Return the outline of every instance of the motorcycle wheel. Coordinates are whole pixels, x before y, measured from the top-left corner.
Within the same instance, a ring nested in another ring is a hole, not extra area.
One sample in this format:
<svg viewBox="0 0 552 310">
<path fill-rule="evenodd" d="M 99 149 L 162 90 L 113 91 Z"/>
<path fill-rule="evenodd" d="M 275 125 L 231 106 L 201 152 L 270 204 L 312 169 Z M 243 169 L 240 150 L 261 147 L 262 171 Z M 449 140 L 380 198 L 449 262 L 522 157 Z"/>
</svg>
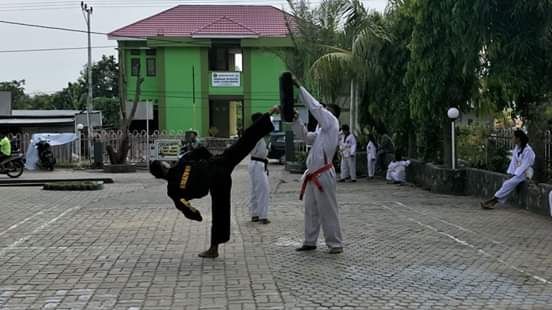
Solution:
<svg viewBox="0 0 552 310">
<path fill-rule="evenodd" d="M 19 161 L 15 161 L 8 163 L 6 168 L 7 172 L 7 175 L 11 178 L 16 178 L 22 175 L 24 170 L 24 168 L 23 164 Z"/>
</svg>

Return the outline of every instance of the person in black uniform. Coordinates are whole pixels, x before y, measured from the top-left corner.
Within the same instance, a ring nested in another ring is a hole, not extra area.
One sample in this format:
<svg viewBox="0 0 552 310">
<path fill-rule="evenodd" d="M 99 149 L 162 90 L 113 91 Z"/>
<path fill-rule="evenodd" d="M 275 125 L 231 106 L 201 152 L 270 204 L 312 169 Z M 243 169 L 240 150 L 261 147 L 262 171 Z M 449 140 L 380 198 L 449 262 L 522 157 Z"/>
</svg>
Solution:
<svg viewBox="0 0 552 310">
<path fill-rule="evenodd" d="M 167 189 L 169 197 L 174 201 L 176 208 L 182 212 L 185 217 L 193 220 L 202 221 L 201 213 L 190 204 L 190 200 L 205 197 L 209 192 L 212 199 L 212 220 L 210 248 L 198 255 L 207 259 L 218 257 L 218 245 L 228 241 L 230 237 L 230 225 L 231 187 L 232 183 L 231 174 L 233 170 L 254 148 L 259 140 L 274 130 L 270 115 L 279 112 L 279 107 L 274 107 L 251 125 L 235 143 L 229 147 L 220 155 L 213 156 L 205 147 L 199 147 L 185 154 L 179 161 L 177 166 L 171 168 L 168 162 L 154 161 L 150 164 L 150 172 L 157 178 L 161 178 L 168 181 Z"/>
</svg>

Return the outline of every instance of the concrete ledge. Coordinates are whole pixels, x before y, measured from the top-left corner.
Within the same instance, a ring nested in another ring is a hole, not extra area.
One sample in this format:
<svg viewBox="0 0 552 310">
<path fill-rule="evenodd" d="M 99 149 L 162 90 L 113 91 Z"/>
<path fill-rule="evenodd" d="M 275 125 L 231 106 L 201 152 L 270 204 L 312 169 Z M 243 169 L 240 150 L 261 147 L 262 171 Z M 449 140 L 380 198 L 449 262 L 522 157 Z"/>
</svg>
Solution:
<svg viewBox="0 0 552 310">
<path fill-rule="evenodd" d="M 490 171 L 471 168 L 465 168 L 454 170 L 445 168 L 415 160 L 411 160 L 411 164 L 407 169 L 407 180 L 412 183 L 418 186 L 436 193 L 459 195 L 467 195 L 485 198 L 490 198 L 499 189 L 503 182 L 509 178 L 508 175 Z M 550 210 L 548 196 L 552 189 L 552 184 L 538 184 L 531 181 L 520 184 L 508 201 L 508 204 L 520 208 L 529 210 L 539 214 L 550 216 Z"/>
<path fill-rule="evenodd" d="M 76 178 L 74 179 L 12 179 L 0 180 L 0 187 L 15 187 L 30 186 L 28 187 L 37 186 L 43 186 L 47 183 L 75 182 L 102 182 L 105 184 L 110 184 L 114 183 L 113 179 L 109 178 Z"/>
<path fill-rule="evenodd" d="M 425 189 L 438 193 L 458 195 L 465 195 L 466 170 L 461 169 L 454 170 L 445 168 L 432 164 L 428 164 L 415 160 L 411 160 L 411 164 L 407 169 L 407 181 L 415 184 Z"/>
</svg>

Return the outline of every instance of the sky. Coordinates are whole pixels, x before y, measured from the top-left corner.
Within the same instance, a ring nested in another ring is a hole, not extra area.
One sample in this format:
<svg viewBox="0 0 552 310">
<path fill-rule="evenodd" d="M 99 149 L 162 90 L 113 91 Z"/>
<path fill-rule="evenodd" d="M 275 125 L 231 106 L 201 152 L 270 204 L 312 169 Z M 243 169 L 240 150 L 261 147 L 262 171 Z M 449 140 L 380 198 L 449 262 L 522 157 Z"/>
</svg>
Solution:
<svg viewBox="0 0 552 310">
<path fill-rule="evenodd" d="M 87 47 L 87 37 L 86 33 L 78 33 L 18 26 L 0 23 L 0 37 L 3 41 L 0 45 L 0 81 L 25 80 L 25 89 L 28 94 L 52 93 L 61 89 L 77 79 L 87 60 L 87 49 L 40 52 L 6 52 L 16 50 Z M 264 4 L 284 8 L 285 4 L 284 0 L 138 0 L 90 0 L 86 2 L 93 7 L 92 22 L 92 31 L 106 33 L 152 15 L 179 4 Z M 50 26 L 86 30 L 86 24 L 78 0 L 0 0 L 0 21 L 7 21 Z M 110 40 L 104 35 L 92 35 L 93 51 L 93 61 L 100 59 L 102 55 L 116 55 L 116 41 Z M 383 12 L 388 0 L 363 0 L 365 7 Z M 312 5 L 316 5 L 321 0 L 311 0 Z"/>
</svg>

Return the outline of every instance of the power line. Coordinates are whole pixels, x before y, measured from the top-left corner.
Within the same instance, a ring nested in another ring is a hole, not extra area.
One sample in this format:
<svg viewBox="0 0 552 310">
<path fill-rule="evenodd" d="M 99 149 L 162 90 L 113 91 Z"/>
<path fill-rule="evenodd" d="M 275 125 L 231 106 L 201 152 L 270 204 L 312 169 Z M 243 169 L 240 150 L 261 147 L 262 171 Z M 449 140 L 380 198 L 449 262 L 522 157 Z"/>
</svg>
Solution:
<svg viewBox="0 0 552 310">
<path fill-rule="evenodd" d="M 94 4 L 95 7 L 106 8 L 144 8 L 165 7 L 175 5 L 199 5 L 204 4 L 209 5 L 213 5 L 217 4 L 224 5 L 228 3 L 238 5 L 242 4 L 245 5 L 250 5 L 259 4 L 277 6 L 288 5 L 288 2 L 281 0 L 241 0 L 221 2 L 220 0 L 193 0 L 183 3 L 181 1 L 173 2 L 168 2 L 164 1 L 160 2 L 150 3 L 120 2 L 110 2 Z M 0 12 L 21 11 L 48 10 L 54 10 L 73 9 L 78 7 L 77 5 L 53 3 L 49 5 L 44 4 L 35 6 L 22 4 L 21 6 L 2 6 L 0 3 Z M 311 4 L 320 4 L 323 0 L 317 0 L 308 2 Z"/>
<path fill-rule="evenodd" d="M 64 27 L 51 26 L 35 24 L 26 23 L 9 21 L 4 20 L 0 20 L 0 23 L 15 25 L 20 26 L 36 28 L 43 29 L 55 30 L 88 34 L 88 31 L 79 29 L 68 28 Z M 142 36 L 133 36 L 125 35 L 124 38 L 142 39 L 144 40 L 160 42 L 175 43 L 179 44 L 190 45 L 186 43 L 180 42 L 178 40 L 164 39 Z M 103 32 L 89 32 L 92 34 L 106 36 L 110 34 Z M 209 46 L 209 44 L 194 43 L 193 46 Z"/>
<path fill-rule="evenodd" d="M 85 30 L 76 29 L 61 27 L 49 26 L 43 25 L 33 24 L 18 22 L 8 21 L 4 20 L 0 20 L 0 23 L 15 25 L 29 27 L 46 29 L 72 32 L 83 33 L 89 33 Z M 91 32 L 92 34 L 99 35 L 107 35 L 107 33 L 95 32 Z"/>
<path fill-rule="evenodd" d="M 35 52 L 43 52 L 56 51 L 75 50 L 79 50 L 86 49 L 89 47 L 65 47 L 61 48 L 49 48 L 29 49 L 5 50 L 0 50 L 0 53 L 16 53 Z M 116 46 L 94 46 L 93 49 L 116 48 L 118 47 Z"/>
<path fill-rule="evenodd" d="M 150 1 L 152 0 L 139 1 L 113 0 L 115 1 L 107 1 L 103 2 L 97 1 L 90 1 L 91 4 L 95 6 L 116 5 L 151 5 L 155 4 L 184 5 L 191 3 L 216 2 L 222 5 L 229 3 L 233 4 L 243 2 L 256 2 L 254 3 L 263 2 L 283 2 L 288 3 L 284 0 L 260 0 L 256 1 L 252 0 L 228 0 L 223 2 L 219 0 L 208 0 L 204 1 L 192 0 L 184 1 L 172 0 Z M 78 6 L 78 3 L 72 2 L 74 1 L 68 2 L 61 1 L 59 2 L 46 2 L 24 3 L 11 3 L 13 4 L 6 3 L 0 4 L 0 7 L 7 8 L 41 7 L 61 7 Z M 321 0 L 317 0 L 313 2 L 321 2 Z"/>
</svg>

